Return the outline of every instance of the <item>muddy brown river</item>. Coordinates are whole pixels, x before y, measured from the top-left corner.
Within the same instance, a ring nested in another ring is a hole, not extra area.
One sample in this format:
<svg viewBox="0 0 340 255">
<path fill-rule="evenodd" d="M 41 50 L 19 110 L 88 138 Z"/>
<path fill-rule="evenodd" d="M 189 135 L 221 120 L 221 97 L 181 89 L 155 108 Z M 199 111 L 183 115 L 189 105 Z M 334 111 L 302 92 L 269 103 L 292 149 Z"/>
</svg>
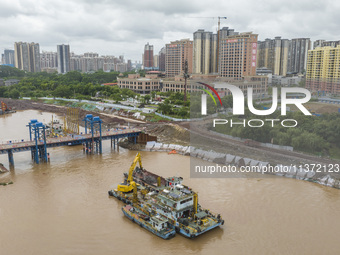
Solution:
<svg viewBox="0 0 340 255">
<path fill-rule="evenodd" d="M 189 166 L 190 158 L 186 156 L 168 154 L 164 152 L 142 152 L 143 167 L 163 176 L 181 175 L 184 179 L 184 183 L 199 192 L 199 204 L 213 212 L 220 213 L 225 221 L 224 226 L 213 230 L 193 240 L 178 235 L 170 240 L 163 240 L 125 218 L 121 210 L 122 202 L 109 197 L 106 192 L 122 180 L 123 172 L 127 172 L 136 153 L 120 148 L 119 152 L 112 150 L 109 141 L 103 141 L 103 155 L 84 155 L 81 146 L 70 146 L 47 149 L 51 156 L 51 162 L 37 165 L 32 162 L 29 152 L 14 153 L 15 169 L 8 173 L 0 175 L 0 182 L 13 181 L 14 185 L 0 186 L 0 254 L 7 255 L 32 254 L 36 255 L 87 254 L 109 255 L 116 254 L 296 254 L 340 254 L 340 190 L 335 189 L 308 182 L 285 178 L 250 178 L 196 179 L 190 178 Z M 26 111 L 0 117 L 0 143 L 18 139 L 27 139 L 29 135 L 26 125 L 31 119 L 50 121 L 52 113 L 42 113 L 35 111 Z M 8 155 L 0 155 L 0 162 L 8 168 Z"/>
</svg>

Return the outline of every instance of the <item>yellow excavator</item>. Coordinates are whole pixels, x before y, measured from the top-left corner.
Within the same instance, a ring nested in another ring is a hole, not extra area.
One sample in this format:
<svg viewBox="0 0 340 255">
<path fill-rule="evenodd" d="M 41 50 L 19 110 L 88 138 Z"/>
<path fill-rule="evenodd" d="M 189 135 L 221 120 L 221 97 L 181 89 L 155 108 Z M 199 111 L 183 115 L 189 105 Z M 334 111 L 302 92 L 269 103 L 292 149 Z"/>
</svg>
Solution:
<svg viewBox="0 0 340 255">
<path fill-rule="evenodd" d="M 118 185 L 117 190 L 124 193 L 130 192 L 134 190 L 136 194 L 137 189 L 137 185 L 133 180 L 133 173 L 136 167 L 137 162 L 139 162 L 139 165 L 142 170 L 141 154 L 138 152 L 129 170 L 128 176 L 125 182 Z"/>
</svg>

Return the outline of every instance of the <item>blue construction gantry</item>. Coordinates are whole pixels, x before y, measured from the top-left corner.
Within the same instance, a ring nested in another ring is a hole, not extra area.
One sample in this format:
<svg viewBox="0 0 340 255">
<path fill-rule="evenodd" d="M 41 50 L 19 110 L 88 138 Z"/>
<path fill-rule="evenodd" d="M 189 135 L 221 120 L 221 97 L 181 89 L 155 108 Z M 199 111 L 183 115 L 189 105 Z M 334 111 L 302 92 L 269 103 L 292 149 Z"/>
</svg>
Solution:
<svg viewBox="0 0 340 255">
<path fill-rule="evenodd" d="M 90 141 L 86 141 L 84 144 L 84 148 L 86 153 L 92 153 L 96 152 L 97 153 L 102 154 L 102 128 L 101 123 L 102 125 L 102 121 L 99 117 L 95 117 L 94 118 L 92 114 L 87 114 L 83 120 L 85 123 L 85 134 L 89 134 L 88 133 L 92 135 L 92 139 Z M 99 132 L 99 137 L 94 138 L 94 134 L 98 134 Z"/>
<path fill-rule="evenodd" d="M 30 141 L 34 141 L 35 142 L 35 146 L 31 147 L 31 152 L 32 158 L 38 165 L 39 163 L 40 159 L 46 163 L 48 159 L 47 155 L 46 136 L 46 127 L 43 123 L 39 122 L 35 119 L 32 119 L 28 125 L 29 129 L 30 137 Z"/>
</svg>

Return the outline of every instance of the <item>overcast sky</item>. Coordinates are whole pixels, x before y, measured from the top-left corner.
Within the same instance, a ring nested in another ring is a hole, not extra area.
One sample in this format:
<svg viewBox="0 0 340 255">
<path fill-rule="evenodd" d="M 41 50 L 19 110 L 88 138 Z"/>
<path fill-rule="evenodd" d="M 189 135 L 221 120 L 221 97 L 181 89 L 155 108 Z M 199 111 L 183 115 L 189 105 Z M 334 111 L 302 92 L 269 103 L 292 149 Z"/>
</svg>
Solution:
<svg viewBox="0 0 340 255">
<path fill-rule="evenodd" d="M 259 40 L 281 36 L 288 39 L 300 37 L 308 37 L 312 39 L 340 40 L 340 1 L 334 0 L 241 0 L 233 1 L 209 0 L 86 0 L 0 0 L 0 53 L 6 48 L 13 49 L 13 44 L 17 41 L 34 42 L 39 43 L 41 51 L 56 51 L 56 44 L 69 44 L 72 51 L 79 55 L 85 52 L 96 52 L 102 55 L 124 55 L 125 59 L 140 60 L 144 47 L 147 42 L 153 45 L 156 53 L 167 43 L 174 40 L 193 37 L 193 33 L 198 29 L 215 32 L 217 28 L 217 18 L 208 17 L 227 16 L 228 20 L 221 20 L 221 27 L 227 26 L 241 32 L 246 32 L 250 31 L 259 34 Z"/>
</svg>

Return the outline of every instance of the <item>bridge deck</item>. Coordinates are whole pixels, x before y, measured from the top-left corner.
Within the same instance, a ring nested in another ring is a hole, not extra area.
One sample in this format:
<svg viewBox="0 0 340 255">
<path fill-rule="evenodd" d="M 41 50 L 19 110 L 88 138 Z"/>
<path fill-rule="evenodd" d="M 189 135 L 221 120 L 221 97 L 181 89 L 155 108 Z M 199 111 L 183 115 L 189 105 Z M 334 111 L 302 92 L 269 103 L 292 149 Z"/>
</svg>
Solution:
<svg viewBox="0 0 340 255">
<path fill-rule="evenodd" d="M 91 134 L 83 134 L 81 135 L 69 135 L 65 137 L 51 138 L 46 138 L 46 146 L 47 148 L 51 147 L 55 147 L 69 145 L 77 145 L 81 144 L 85 142 L 89 142 L 93 139 Z M 13 143 L 0 144 L 0 154 L 4 154 L 11 150 L 14 152 L 26 151 L 32 149 L 30 148 L 35 147 L 35 141 L 23 141 L 19 142 Z M 124 129 L 122 130 L 114 130 L 106 131 L 102 132 L 102 140 L 106 140 L 114 138 L 133 137 L 138 136 L 141 131 L 140 129 Z M 101 135 L 98 133 L 94 135 L 94 139 L 98 139 Z M 38 145 L 42 145 L 44 144 L 43 140 L 39 140 Z"/>
</svg>

